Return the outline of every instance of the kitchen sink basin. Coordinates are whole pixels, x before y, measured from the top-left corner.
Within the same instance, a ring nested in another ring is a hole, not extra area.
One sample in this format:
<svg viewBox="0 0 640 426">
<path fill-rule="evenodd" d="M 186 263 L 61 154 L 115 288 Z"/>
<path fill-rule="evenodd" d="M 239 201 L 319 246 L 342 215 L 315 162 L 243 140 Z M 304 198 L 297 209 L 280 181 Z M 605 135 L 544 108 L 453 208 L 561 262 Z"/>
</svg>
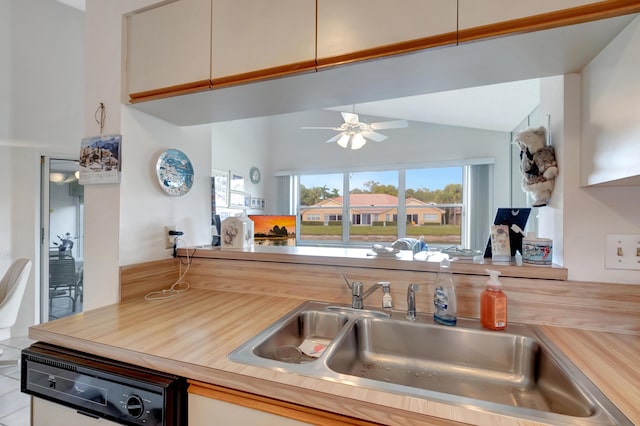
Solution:
<svg viewBox="0 0 640 426">
<path fill-rule="evenodd" d="M 533 327 L 522 324 L 510 324 L 505 332 L 484 331 L 477 320 L 459 319 L 456 328 L 434 324 L 431 315 L 419 314 L 416 321 L 406 321 L 404 312 L 389 310 L 382 311 L 353 309 L 346 306 L 311 301 L 303 304 L 229 354 L 232 361 L 383 391 L 397 393 L 551 424 L 594 425 L 631 425 L 630 421 L 542 334 Z"/>
<path fill-rule="evenodd" d="M 337 312 L 332 312 L 312 310 L 305 310 L 289 318 L 282 325 L 278 325 L 270 337 L 262 342 L 252 350 L 255 355 L 262 358 L 292 363 L 304 363 L 316 361 L 316 357 L 306 355 L 299 349 L 305 340 L 324 347 L 328 345 L 348 321 L 348 317 Z"/>
<path fill-rule="evenodd" d="M 328 368 L 339 373 L 373 380 L 497 403 L 517 407 L 521 407 L 581 417 L 591 416 L 596 409 L 560 371 L 558 365 L 551 362 L 536 340 L 522 335 L 487 332 L 462 328 L 447 328 L 432 324 L 362 319 L 354 322 L 327 359 Z"/>
</svg>

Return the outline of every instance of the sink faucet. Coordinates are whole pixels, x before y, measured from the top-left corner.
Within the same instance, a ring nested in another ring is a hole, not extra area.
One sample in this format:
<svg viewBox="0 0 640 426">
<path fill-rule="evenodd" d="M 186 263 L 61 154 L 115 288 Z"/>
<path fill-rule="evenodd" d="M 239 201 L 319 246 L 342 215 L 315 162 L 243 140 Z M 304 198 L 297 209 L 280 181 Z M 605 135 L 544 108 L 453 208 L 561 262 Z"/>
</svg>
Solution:
<svg viewBox="0 0 640 426">
<path fill-rule="evenodd" d="M 407 313 L 406 318 L 411 321 L 415 321 L 416 317 L 416 307 L 415 294 L 419 289 L 419 284 L 409 284 L 407 292 Z"/>
<path fill-rule="evenodd" d="M 364 286 L 362 282 L 357 281 L 352 284 L 352 309 L 363 309 L 364 305 L 364 299 L 374 292 L 378 288 L 382 287 L 382 283 L 377 283 L 373 285 L 365 292 L 362 291 Z"/>
</svg>

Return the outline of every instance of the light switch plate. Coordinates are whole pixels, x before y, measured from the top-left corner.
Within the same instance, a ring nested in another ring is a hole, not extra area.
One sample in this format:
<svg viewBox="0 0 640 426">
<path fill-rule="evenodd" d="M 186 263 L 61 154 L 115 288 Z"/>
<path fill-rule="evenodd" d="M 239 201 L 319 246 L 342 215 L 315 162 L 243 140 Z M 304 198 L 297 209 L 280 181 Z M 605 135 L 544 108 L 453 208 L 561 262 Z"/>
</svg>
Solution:
<svg viewBox="0 0 640 426">
<path fill-rule="evenodd" d="M 607 236 L 605 250 L 605 269 L 611 269 L 636 270 L 640 270 L 640 234 L 613 234 Z"/>
</svg>

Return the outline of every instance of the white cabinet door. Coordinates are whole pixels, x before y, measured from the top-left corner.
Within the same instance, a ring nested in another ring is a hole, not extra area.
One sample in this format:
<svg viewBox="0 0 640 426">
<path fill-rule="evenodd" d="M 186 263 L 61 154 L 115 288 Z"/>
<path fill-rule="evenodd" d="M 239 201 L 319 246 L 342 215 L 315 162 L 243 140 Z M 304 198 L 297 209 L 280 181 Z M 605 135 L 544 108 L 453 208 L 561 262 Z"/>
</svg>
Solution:
<svg viewBox="0 0 640 426">
<path fill-rule="evenodd" d="M 283 67 L 304 62 L 313 69 L 315 64 L 315 0 L 212 0 L 212 57 L 211 67 L 213 79 L 225 77 L 277 67 Z"/>
<path fill-rule="evenodd" d="M 459 29 L 466 29 L 501 22 L 517 19 L 540 14 L 556 11 L 598 2 L 599 0 L 492 0 L 459 0 Z"/>
<path fill-rule="evenodd" d="M 245 407 L 199 395 L 189 394 L 188 405 L 188 426 L 240 425 L 269 426 L 293 426 L 310 425 L 308 423 Z"/>
<path fill-rule="evenodd" d="M 77 410 L 35 397 L 32 397 L 32 413 L 31 426 L 102 426 L 117 425 L 117 423 L 101 418 L 94 418 L 84 415 L 78 413 Z"/>
<path fill-rule="evenodd" d="M 137 13 L 128 17 L 127 56 L 127 74 L 128 94 L 199 82 L 207 82 L 210 78 L 211 0 L 180 0 L 175 2 Z"/>
<path fill-rule="evenodd" d="M 450 0 L 339 0 L 318 0 L 318 59 L 339 56 L 377 47 L 449 33 L 455 33 L 457 29 L 457 8 L 456 1 Z"/>
</svg>

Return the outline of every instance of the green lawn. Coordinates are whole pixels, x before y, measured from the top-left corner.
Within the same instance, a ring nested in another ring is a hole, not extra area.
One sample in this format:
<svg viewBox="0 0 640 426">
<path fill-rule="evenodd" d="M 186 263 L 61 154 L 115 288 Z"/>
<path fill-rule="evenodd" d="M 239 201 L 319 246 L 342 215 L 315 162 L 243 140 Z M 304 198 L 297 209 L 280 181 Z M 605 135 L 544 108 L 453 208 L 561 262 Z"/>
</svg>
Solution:
<svg viewBox="0 0 640 426">
<path fill-rule="evenodd" d="M 455 235 L 460 236 L 461 230 L 460 225 L 444 225 L 432 226 L 407 226 L 407 236 L 416 237 L 423 235 L 427 238 L 427 236 L 448 236 Z M 352 226 L 350 234 L 354 236 L 360 235 L 365 236 L 370 235 L 397 236 L 397 226 Z M 312 236 L 333 235 L 338 236 L 342 234 L 341 226 L 316 226 L 302 225 L 300 234 L 304 236 Z"/>
</svg>

